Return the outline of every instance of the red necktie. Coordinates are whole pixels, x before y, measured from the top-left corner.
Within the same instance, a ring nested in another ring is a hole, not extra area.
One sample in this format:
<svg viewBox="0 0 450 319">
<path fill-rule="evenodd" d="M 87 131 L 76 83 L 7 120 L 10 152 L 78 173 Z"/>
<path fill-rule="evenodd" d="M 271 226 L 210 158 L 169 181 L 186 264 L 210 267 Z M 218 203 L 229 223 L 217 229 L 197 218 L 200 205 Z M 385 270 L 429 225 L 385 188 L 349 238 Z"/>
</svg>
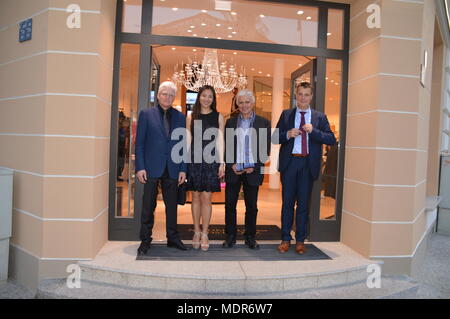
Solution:
<svg viewBox="0 0 450 319">
<path fill-rule="evenodd" d="M 307 148 L 307 135 L 306 131 L 302 128 L 306 123 L 305 122 L 305 113 L 307 112 L 300 112 L 301 114 L 301 121 L 300 125 L 301 135 L 302 140 L 301 141 L 301 155 L 305 155 L 304 156 L 308 155 Z"/>
</svg>

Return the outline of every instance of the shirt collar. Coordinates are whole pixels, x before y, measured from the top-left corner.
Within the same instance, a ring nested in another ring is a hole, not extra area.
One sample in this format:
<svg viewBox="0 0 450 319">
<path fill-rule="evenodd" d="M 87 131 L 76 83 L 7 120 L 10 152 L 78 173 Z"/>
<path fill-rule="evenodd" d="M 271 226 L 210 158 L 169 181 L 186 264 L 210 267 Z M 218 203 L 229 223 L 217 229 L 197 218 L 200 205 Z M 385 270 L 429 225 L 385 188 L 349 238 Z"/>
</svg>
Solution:
<svg viewBox="0 0 450 319">
<path fill-rule="evenodd" d="M 249 121 L 253 120 L 255 116 L 255 112 L 253 110 L 252 113 L 250 117 L 246 119 L 243 117 L 241 113 L 239 113 L 239 119 L 242 120 Z"/>
<path fill-rule="evenodd" d="M 295 111 L 299 113 L 302 112 L 311 113 L 311 109 L 309 105 L 308 109 L 304 110 L 299 109 L 301 108 L 296 107 L 297 111 Z"/>
</svg>

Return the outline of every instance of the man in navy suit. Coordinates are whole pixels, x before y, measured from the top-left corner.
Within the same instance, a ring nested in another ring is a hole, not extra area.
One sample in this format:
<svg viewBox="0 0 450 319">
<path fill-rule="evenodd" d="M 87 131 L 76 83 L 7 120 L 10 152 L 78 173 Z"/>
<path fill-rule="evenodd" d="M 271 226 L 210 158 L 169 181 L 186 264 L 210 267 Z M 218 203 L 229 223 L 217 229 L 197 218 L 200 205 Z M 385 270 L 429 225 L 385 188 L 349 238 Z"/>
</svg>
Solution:
<svg viewBox="0 0 450 319">
<path fill-rule="evenodd" d="M 176 95 L 177 88 L 174 83 L 167 81 L 160 85 L 157 96 L 159 105 L 141 111 L 138 121 L 135 147 L 136 159 L 136 174 L 139 182 L 145 184 L 141 217 L 141 223 L 140 238 L 142 242 L 138 250 L 138 254 L 145 254 L 150 247 L 156 202 L 158 190 L 158 183 L 160 182 L 166 210 L 166 226 L 167 246 L 183 250 L 187 249 L 180 239 L 177 229 L 177 202 L 178 186 L 186 180 L 186 162 L 172 158 L 172 149 L 181 139 L 171 138 L 172 132 L 178 128 L 186 128 L 185 116 L 177 110 L 171 107 Z"/>
<path fill-rule="evenodd" d="M 313 181 L 318 179 L 321 162 L 323 144 L 333 145 L 337 142 L 330 128 L 326 115 L 310 108 L 310 104 L 313 96 L 311 83 L 303 82 L 296 87 L 296 108 L 283 111 L 277 124 L 278 142 L 281 146 L 279 156 L 278 170 L 280 171 L 282 187 L 282 241 L 278 248 L 279 252 L 283 253 L 288 252 L 292 238 L 290 234 L 292 228 L 294 216 L 294 205 L 297 201 L 296 214 L 296 252 L 300 254 L 306 253 L 304 242 L 307 234 L 308 210 Z"/>
</svg>

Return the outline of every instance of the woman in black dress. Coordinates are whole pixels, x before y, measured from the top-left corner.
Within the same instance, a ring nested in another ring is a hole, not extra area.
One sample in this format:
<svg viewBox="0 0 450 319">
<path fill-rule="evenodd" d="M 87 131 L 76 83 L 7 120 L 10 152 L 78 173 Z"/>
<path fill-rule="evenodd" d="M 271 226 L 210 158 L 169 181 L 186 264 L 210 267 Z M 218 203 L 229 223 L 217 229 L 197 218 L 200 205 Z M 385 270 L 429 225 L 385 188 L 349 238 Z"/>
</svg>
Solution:
<svg viewBox="0 0 450 319">
<path fill-rule="evenodd" d="M 194 235 L 192 241 L 193 248 L 196 249 L 200 248 L 205 251 L 209 248 L 208 230 L 210 222 L 212 209 L 211 198 L 212 192 L 220 192 L 220 179 L 225 175 L 225 167 L 223 157 L 223 139 L 224 121 L 223 117 L 216 109 L 216 94 L 213 87 L 207 85 L 200 88 L 192 113 L 187 119 L 187 125 L 192 137 L 190 151 L 191 149 L 191 162 L 188 167 L 188 190 L 192 190 L 192 203 L 191 207 L 192 211 L 194 227 Z M 202 225 L 199 224 L 201 219 Z"/>
</svg>

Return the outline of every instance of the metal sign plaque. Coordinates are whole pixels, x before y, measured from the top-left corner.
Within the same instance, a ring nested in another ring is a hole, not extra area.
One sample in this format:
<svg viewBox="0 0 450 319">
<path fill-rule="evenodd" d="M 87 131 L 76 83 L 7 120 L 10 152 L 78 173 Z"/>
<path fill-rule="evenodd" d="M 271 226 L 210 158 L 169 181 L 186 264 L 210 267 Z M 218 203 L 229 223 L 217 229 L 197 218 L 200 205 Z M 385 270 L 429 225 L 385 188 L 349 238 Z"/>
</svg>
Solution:
<svg viewBox="0 0 450 319">
<path fill-rule="evenodd" d="M 19 42 L 24 42 L 32 39 L 32 18 L 31 18 L 21 22 L 20 21 L 19 38 Z"/>
</svg>

